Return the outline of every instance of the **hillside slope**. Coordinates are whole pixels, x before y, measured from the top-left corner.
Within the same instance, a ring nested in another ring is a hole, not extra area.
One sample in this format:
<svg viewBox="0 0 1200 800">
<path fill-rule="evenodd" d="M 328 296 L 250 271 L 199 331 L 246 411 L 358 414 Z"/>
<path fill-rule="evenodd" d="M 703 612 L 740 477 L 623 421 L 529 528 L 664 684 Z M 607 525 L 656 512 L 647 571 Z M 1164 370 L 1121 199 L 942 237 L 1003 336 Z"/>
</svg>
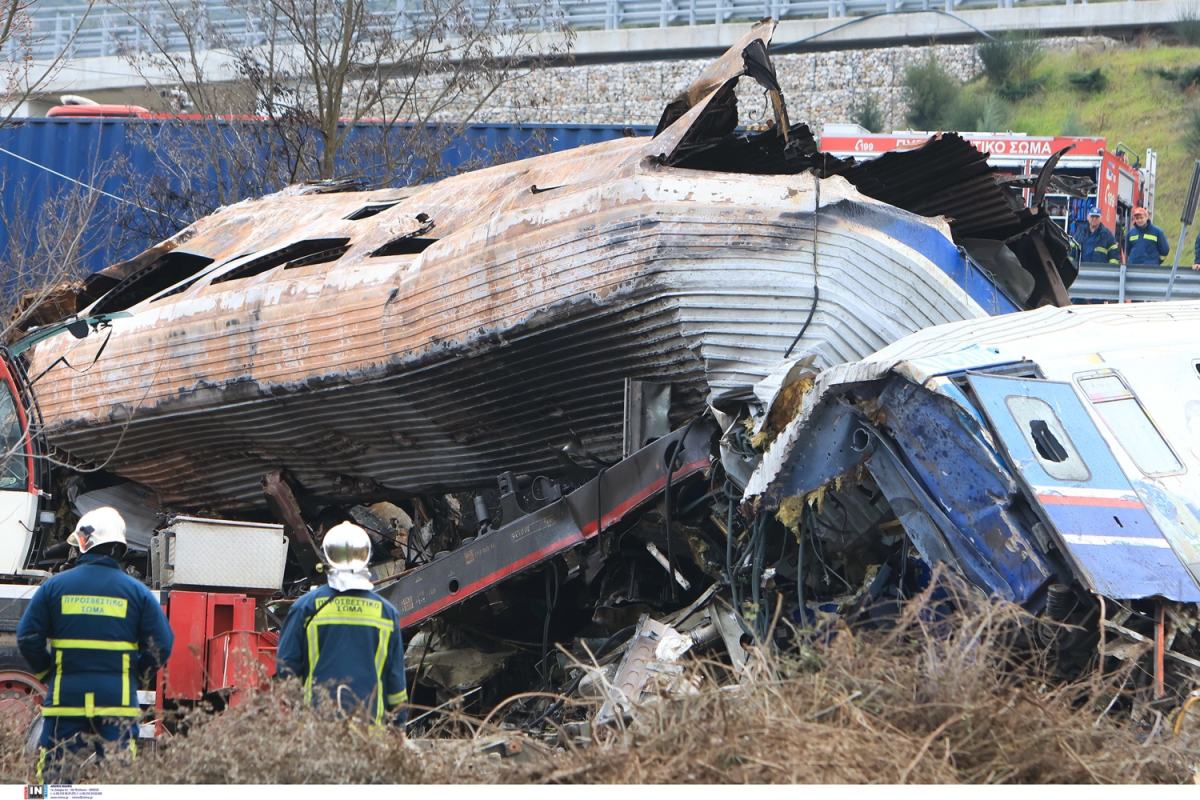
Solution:
<svg viewBox="0 0 1200 800">
<path fill-rule="evenodd" d="M 1045 80 L 1044 90 L 1015 104 L 1010 119 L 1012 129 L 1035 135 L 1078 135 L 1106 137 L 1113 149 L 1119 141 L 1143 158 L 1148 147 L 1158 152 L 1157 186 L 1154 222 L 1168 234 L 1173 258 L 1181 225 L 1179 219 L 1195 159 L 1200 153 L 1189 152 L 1185 142 L 1192 108 L 1200 107 L 1200 89 L 1194 85 L 1186 91 L 1156 73 L 1160 69 L 1182 71 L 1200 65 L 1200 47 L 1139 47 L 1115 45 L 1111 48 L 1082 47 L 1069 50 L 1048 50 L 1035 74 Z M 1073 86 L 1067 78 L 1072 73 L 1085 73 L 1100 67 L 1108 81 L 1106 90 L 1091 95 Z M 1181 264 L 1191 258 L 1191 244 L 1199 227 L 1190 227 Z"/>
</svg>

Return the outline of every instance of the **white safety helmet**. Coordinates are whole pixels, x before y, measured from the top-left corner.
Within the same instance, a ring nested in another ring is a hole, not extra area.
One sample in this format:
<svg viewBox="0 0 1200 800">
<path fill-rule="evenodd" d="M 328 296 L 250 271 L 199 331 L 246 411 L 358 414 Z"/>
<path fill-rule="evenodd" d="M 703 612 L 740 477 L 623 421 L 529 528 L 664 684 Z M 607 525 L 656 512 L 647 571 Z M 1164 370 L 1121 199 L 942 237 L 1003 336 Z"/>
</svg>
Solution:
<svg viewBox="0 0 1200 800">
<path fill-rule="evenodd" d="M 68 544 L 79 549 L 83 554 L 98 545 L 114 543 L 127 547 L 125 535 L 126 525 L 119 512 L 110 507 L 100 507 L 85 514 L 80 518 L 73 532 L 67 539 Z"/>
<path fill-rule="evenodd" d="M 371 544 L 369 536 L 363 528 L 350 522 L 342 522 L 326 532 L 322 544 L 322 553 L 333 571 L 348 571 L 355 572 L 365 569 L 371 558 Z"/>
</svg>

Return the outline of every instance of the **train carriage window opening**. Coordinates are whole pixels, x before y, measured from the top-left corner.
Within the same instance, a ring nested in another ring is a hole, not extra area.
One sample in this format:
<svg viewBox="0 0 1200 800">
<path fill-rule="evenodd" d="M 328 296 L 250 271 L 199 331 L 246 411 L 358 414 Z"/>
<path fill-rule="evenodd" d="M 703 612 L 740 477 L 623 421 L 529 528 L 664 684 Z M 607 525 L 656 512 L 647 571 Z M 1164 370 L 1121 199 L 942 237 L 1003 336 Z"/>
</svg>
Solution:
<svg viewBox="0 0 1200 800">
<path fill-rule="evenodd" d="M 349 220 L 356 221 L 368 218 L 378 214 L 397 205 L 399 201 L 392 202 L 369 204 L 363 206 L 346 216 L 344 219 Z"/>
<path fill-rule="evenodd" d="M 173 251 L 163 255 L 150 264 L 125 279 L 97 301 L 89 313 L 96 314 L 125 310 L 175 284 L 199 273 L 206 267 L 213 263 L 214 259 L 181 251 Z"/>
<path fill-rule="evenodd" d="M 1078 378 L 1078 385 L 1119 443 L 1141 471 L 1148 476 L 1158 476 L 1182 473 L 1186 470 L 1165 439 L 1156 427 L 1139 400 L 1118 373 L 1104 374 Z"/>
<path fill-rule="evenodd" d="M 10 385 L 4 380 L 0 378 L 0 490 L 24 489 L 28 481 L 28 460 L 25 446 L 26 436 L 18 411 L 17 402 Z"/>
<path fill-rule="evenodd" d="M 1066 482 L 1084 482 L 1090 479 L 1090 471 L 1074 445 L 1052 406 L 1042 399 L 1020 395 L 1009 395 L 1005 402 L 1040 467 L 1053 479 Z"/>
<path fill-rule="evenodd" d="M 248 278 L 268 271 L 282 265 L 297 266 L 304 265 L 291 263 L 302 260 L 307 264 L 336 260 L 349 249 L 350 238 L 338 237 L 296 242 L 252 260 L 213 279 L 213 285 L 233 280 Z"/>
</svg>

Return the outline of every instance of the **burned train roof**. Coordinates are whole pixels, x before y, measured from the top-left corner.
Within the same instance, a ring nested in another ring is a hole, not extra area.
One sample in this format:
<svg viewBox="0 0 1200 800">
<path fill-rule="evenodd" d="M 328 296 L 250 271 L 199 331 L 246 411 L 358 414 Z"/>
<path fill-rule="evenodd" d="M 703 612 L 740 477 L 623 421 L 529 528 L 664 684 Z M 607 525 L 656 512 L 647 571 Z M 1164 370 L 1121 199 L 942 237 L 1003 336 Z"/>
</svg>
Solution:
<svg viewBox="0 0 1200 800">
<path fill-rule="evenodd" d="M 675 421 L 702 409 L 708 398 L 753 386 L 794 350 L 824 367 L 864 357 L 900 337 L 929 326 L 1065 299 L 1065 239 L 1040 208 L 1021 208 L 993 178 L 984 157 L 955 135 L 940 136 L 924 148 L 861 165 L 820 154 L 806 125 L 792 125 L 765 51 L 774 23 L 761 23 L 665 110 L 657 136 L 614 141 L 481 170 L 419 187 L 352 193 L 340 185 L 302 186 L 221 209 L 133 259 L 94 276 L 80 297 L 94 313 L 128 310 L 104 338 L 43 343 L 33 352 L 35 374 L 64 356 L 80 370 L 51 369 L 40 385 L 48 433 L 60 451 L 154 489 L 168 506 L 234 509 L 262 506 L 259 477 L 282 466 L 322 501 L 336 502 L 430 489 L 478 486 L 505 469 L 537 473 L 557 469 L 552 443 L 572 434 L 609 457 L 619 452 L 625 379 L 670 383 Z M 747 74 L 771 93 L 775 126 L 755 134 L 738 130 L 735 86 Z"/>
</svg>

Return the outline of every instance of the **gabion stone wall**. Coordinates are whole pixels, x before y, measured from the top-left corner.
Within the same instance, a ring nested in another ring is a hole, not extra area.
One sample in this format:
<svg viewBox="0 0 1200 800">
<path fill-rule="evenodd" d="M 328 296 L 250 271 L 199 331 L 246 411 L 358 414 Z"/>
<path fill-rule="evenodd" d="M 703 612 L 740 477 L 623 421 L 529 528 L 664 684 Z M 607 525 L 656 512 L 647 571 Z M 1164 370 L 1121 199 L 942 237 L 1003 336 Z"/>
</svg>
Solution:
<svg viewBox="0 0 1200 800">
<path fill-rule="evenodd" d="M 666 103 L 685 88 L 710 63 L 710 58 L 550 68 L 534 71 L 497 91 L 476 116 L 478 122 L 509 123 L 656 124 Z M 885 130 L 905 128 L 906 94 L 902 84 L 906 66 L 925 59 L 930 52 L 950 71 L 965 82 L 981 71 L 974 45 L 939 45 L 930 47 L 901 47 L 772 56 L 792 121 L 808 121 L 818 132 L 821 124 L 851 121 L 851 109 L 869 95 L 874 95 L 885 115 Z M 743 105 L 743 122 L 765 113 L 758 85 L 746 77 L 739 86 L 739 96 Z M 1047 49 L 1112 45 L 1111 41 L 1097 37 L 1065 37 L 1045 40 Z M 448 119 L 461 117 L 453 107 L 438 116 Z"/>
</svg>

